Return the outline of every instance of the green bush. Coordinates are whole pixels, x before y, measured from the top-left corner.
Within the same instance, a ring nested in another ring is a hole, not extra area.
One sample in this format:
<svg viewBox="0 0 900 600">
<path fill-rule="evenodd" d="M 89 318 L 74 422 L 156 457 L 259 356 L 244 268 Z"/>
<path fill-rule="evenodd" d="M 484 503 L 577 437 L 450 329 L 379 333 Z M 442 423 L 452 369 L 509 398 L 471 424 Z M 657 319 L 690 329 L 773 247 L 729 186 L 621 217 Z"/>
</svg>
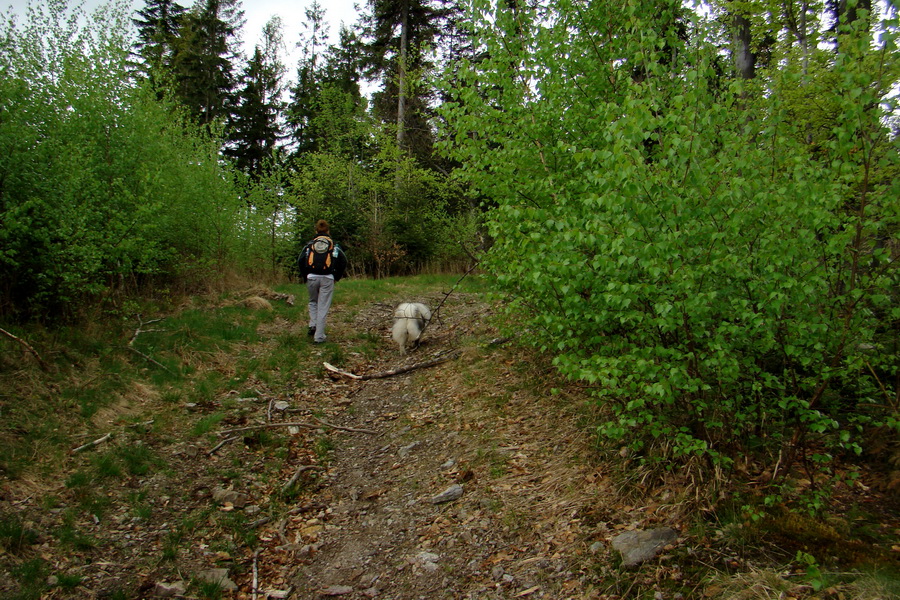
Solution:
<svg viewBox="0 0 900 600">
<path fill-rule="evenodd" d="M 208 278 L 221 269 L 230 252 L 240 202 L 227 172 L 220 166 L 218 142 L 181 123 L 174 108 L 129 78 L 129 10 L 123 3 L 107 5 L 93 20 L 69 19 L 66 2 L 54 3 L 30 14 L 22 27 L 11 21 L 0 22 L 0 214 L 3 224 L 0 234 L 0 312 L 26 316 L 73 313 L 84 300 L 114 289 L 137 289 L 152 276 Z"/>
<path fill-rule="evenodd" d="M 882 123 L 878 102 L 892 80 L 877 80 L 871 60 L 838 56 L 827 77 L 803 76 L 794 62 L 754 83 L 723 80 L 714 39 L 677 4 L 574 7 L 560 1 L 543 18 L 499 9 L 490 22 L 474 20 L 477 36 L 485 44 L 487 60 L 457 70 L 444 113 L 452 127 L 448 152 L 467 163 L 466 179 L 491 208 L 489 226 L 494 242 L 484 261 L 509 299 L 507 308 L 534 344 L 555 355 L 555 365 L 570 378 L 589 384 L 611 415 L 597 431 L 652 458 L 687 460 L 699 456 L 725 467 L 750 449 L 773 461 L 783 448 L 784 467 L 801 458 L 824 464 L 834 452 L 859 452 L 864 429 L 873 424 L 897 422 L 895 381 L 898 361 L 898 220 L 897 143 Z M 831 138 L 812 145 L 791 93 L 803 85 L 832 110 Z M 889 37 L 882 61 L 898 54 Z M 869 37 L 858 45 L 867 57 Z"/>
</svg>

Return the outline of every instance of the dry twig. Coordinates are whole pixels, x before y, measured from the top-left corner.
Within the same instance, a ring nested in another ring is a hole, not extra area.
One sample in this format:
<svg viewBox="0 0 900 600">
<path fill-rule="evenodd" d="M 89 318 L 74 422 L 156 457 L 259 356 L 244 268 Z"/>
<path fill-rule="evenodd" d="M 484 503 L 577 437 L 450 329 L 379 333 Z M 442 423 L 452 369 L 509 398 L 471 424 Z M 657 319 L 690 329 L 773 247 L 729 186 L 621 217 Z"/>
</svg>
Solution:
<svg viewBox="0 0 900 600">
<path fill-rule="evenodd" d="M 298 422 L 291 422 L 271 423 L 263 425 L 251 426 L 221 431 L 218 435 L 223 435 L 253 430 L 292 426 L 307 429 L 321 429 L 323 426 L 337 430 L 358 433 L 363 433 L 372 435 L 376 435 L 378 432 L 372 430 L 343 427 L 327 423 L 316 418 L 319 424 L 315 424 Z"/>
<path fill-rule="evenodd" d="M 233 436 L 223 440 L 213 448 L 206 453 L 209 455 L 215 454 L 214 453 L 223 446 L 232 441 L 239 439 L 242 436 Z"/>
<path fill-rule="evenodd" d="M 327 371 L 349 378 L 359 380 L 366 380 L 386 378 L 406 373 L 415 370 L 434 366 L 456 358 L 461 354 L 461 350 L 455 350 L 429 361 L 395 369 L 380 373 L 361 375 L 357 375 L 337 368 L 329 363 L 325 362 L 323 364 Z"/>
<path fill-rule="evenodd" d="M 83 445 L 76 448 L 71 451 L 74 454 L 96 446 L 112 438 L 113 433 L 107 433 L 107 434 L 93 441 Z"/>
<path fill-rule="evenodd" d="M 252 595 L 254 599 L 258 597 L 258 556 L 260 552 L 260 548 L 257 548 L 254 552 L 253 557 L 253 561 L 252 570 L 253 574 L 252 585 Z"/>
<path fill-rule="evenodd" d="M 151 321 L 142 321 L 142 316 L 139 314 L 136 316 L 138 320 L 138 326 L 133 333 L 127 345 L 128 349 L 155 365 L 174 376 L 176 375 L 173 371 L 151 357 L 136 349 L 133 345 L 138 336 L 142 333 L 165 331 L 160 329 L 144 329 L 144 326 L 162 321 L 162 318 L 149 320 Z"/>
<path fill-rule="evenodd" d="M 134 347 L 129 345 L 128 349 L 137 354 L 149 362 L 150 362 L 174 376 L 176 375 L 174 372 L 151 357 L 139 351 Z"/>
<path fill-rule="evenodd" d="M 301 474 L 307 471 L 312 470 L 324 470 L 324 467 L 317 465 L 301 465 L 296 471 L 292 477 L 282 486 L 282 493 L 284 493 L 299 480 Z"/>
<path fill-rule="evenodd" d="M 49 366 L 31 345 L 24 340 L 5 330 L 0 327 L 0 334 L 18 343 L 24 347 L 26 351 L 33 355 L 38 362 L 43 371 L 48 372 L 49 370 Z"/>
<path fill-rule="evenodd" d="M 129 348 L 134 342 L 141 333 L 154 332 L 165 331 L 158 329 L 144 329 L 144 326 L 159 322 L 163 320 L 163 318 L 155 319 L 146 322 L 142 320 L 142 315 L 138 314 L 136 316 L 138 320 L 138 326 L 132 335 L 128 343 Z"/>
</svg>

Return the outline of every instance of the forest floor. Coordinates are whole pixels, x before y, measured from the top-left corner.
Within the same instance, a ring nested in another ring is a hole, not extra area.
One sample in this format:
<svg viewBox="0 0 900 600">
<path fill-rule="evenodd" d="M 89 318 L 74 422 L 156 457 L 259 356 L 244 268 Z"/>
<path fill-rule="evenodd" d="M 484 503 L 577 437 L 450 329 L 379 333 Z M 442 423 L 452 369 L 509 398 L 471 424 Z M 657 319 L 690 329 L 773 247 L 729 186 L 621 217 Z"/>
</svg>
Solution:
<svg viewBox="0 0 900 600">
<path fill-rule="evenodd" d="M 691 485 L 690 476 L 652 477 L 620 456 L 599 453 L 589 425 L 597 408 L 580 389 L 558 381 L 548 361 L 498 337 L 492 308 L 477 293 L 450 294 L 417 349 L 402 357 L 388 334 L 395 301 L 413 299 L 437 306 L 446 296 L 433 290 L 417 296 L 333 307 L 327 344 L 316 345 L 307 337 L 302 299 L 291 313 L 279 313 L 283 298 L 270 299 L 276 315 L 258 324 L 256 341 L 241 347 L 240 355 L 255 366 L 240 379 L 234 353 L 206 352 L 202 364 L 241 383 L 201 399 L 175 399 L 158 386 L 135 383 L 91 419 L 98 433 L 116 431 L 109 440 L 65 456 L 59 469 L 30 470 L 0 481 L 0 598 L 375 598 L 396 600 L 541 598 L 550 599 L 625 598 L 895 598 L 898 526 L 896 500 L 868 492 L 877 536 L 859 552 L 877 551 L 888 576 L 825 577 L 822 558 L 798 562 L 798 550 L 813 558 L 824 545 L 836 543 L 835 528 L 789 517 L 803 535 L 774 537 L 740 518 L 711 517 L 704 484 Z M 678 537 L 647 562 L 627 569 L 609 542 L 619 533 L 666 526 Z M 280 377 L 268 375 L 267 356 L 292 349 L 303 358 Z M 327 371 L 325 362 L 368 379 L 354 379 Z M 92 432 L 81 436 L 82 443 L 101 439 Z M 105 456 L 112 475 L 101 477 Z"/>
</svg>

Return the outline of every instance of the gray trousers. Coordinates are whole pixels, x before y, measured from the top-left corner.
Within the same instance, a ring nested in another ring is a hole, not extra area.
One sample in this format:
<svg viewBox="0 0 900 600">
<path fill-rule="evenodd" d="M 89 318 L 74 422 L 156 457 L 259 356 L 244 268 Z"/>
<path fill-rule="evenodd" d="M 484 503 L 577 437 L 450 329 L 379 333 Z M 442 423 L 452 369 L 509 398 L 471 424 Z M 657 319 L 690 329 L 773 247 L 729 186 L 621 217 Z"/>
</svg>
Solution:
<svg viewBox="0 0 900 600">
<path fill-rule="evenodd" d="M 314 342 L 324 342 L 326 338 L 326 321 L 328 312 L 332 302 L 335 283 L 334 279 L 329 277 L 307 277 L 307 287 L 309 295 L 309 315 L 310 317 L 309 326 L 315 328 Z"/>
</svg>

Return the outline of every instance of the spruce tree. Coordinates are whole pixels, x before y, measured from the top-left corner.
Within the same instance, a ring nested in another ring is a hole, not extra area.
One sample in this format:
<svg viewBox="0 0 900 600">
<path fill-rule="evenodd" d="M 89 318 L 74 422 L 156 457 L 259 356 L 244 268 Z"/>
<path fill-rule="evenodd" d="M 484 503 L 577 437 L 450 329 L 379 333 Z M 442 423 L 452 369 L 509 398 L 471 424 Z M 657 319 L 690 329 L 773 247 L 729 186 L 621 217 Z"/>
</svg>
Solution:
<svg viewBox="0 0 900 600">
<path fill-rule="evenodd" d="M 314 118 L 318 95 L 321 87 L 321 54 L 325 47 L 325 41 L 328 36 L 328 25 L 324 22 L 325 10 L 316 0 L 305 11 L 304 31 L 298 44 L 301 48 L 301 57 L 298 62 L 296 83 L 291 89 L 291 100 L 287 110 L 286 118 L 294 146 L 294 150 L 297 155 L 318 150 L 318 145 L 312 122 Z"/>
<path fill-rule="evenodd" d="M 153 83 L 157 83 L 161 73 L 171 67 L 175 42 L 179 32 L 186 8 L 171 0 L 147 0 L 144 9 L 136 11 L 139 18 L 131 19 L 138 31 L 138 39 L 134 46 L 135 52 L 142 64 L 137 65 L 138 71 Z"/>
<path fill-rule="evenodd" d="M 275 16 L 265 27 L 263 48 L 257 46 L 242 75 L 235 108 L 229 121 L 228 132 L 229 144 L 224 153 L 234 158 L 238 167 L 256 180 L 263 175 L 267 158 L 271 156 L 281 135 L 279 117 L 283 108 L 281 97 L 283 91 L 282 78 L 285 70 L 280 60 L 278 51 L 281 44 L 281 21 Z"/>
<path fill-rule="evenodd" d="M 228 117 L 232 105 L 235 85 L 234 62 L 238 57 L 237 50 L 238 38 L 243 22 L 243 12 L 240 8 L 240 0 L 205 0 L 195 5 L 183 19 L 173 58 L 173 71 L 176 95 L 199 123 L 208 124 Z"/>
<path fill-rule="evenodd" d="M 369 77 L 382 79 L 383 90 L 373 96 L 375 113 L 384 121 L 396 123 L 396 137 L 398 146 L 426 164 L 431 162 L 433 136 L 429 122 L 432 116 L 429 106 L 433 90 L 423 85 L 417 85 L 420 79 L 435 66 L 433 52 L 444 36 L 451 36 L 454 22 L 452 16 L 457 12 L 454 3 L 441 0 L 369 0 L 369 14 L 364 17 L 364 32 L 369 41 L 365 47 L 364 63 Z"/>
</svg>

